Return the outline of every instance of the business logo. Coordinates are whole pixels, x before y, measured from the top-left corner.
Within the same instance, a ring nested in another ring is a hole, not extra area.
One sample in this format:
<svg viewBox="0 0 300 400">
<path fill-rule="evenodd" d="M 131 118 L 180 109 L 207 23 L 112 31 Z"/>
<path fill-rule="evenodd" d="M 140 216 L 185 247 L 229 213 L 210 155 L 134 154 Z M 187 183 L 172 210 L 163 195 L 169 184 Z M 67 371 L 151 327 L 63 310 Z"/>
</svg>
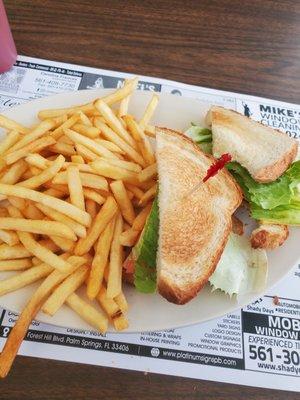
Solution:
<svg viewBox="0 0 300 400">
<path fill-rule="evenodd" d="M 157 348 L 152 348 L 151 351 L 151 355 L 154 357 L 158 357 L 160 353 L 160 350 Z"/>
<path fill-rule="evenodd" d="M 244 114 L 246 117 L 250 117 L 252 115 L 252 111 L 251 113 L 249 106 L 244 102 L 242 102 L 242 104 L 244 108 Z"/>
</svg>

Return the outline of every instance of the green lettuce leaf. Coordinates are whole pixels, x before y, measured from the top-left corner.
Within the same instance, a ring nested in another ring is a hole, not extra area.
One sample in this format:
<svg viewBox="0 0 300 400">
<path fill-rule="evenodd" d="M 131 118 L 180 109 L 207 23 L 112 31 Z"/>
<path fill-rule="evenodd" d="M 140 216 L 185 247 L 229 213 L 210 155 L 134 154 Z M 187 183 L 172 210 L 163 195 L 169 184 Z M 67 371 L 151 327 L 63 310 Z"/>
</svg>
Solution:
<svg viewBox="0 0 300 400">
<path fill-rule="evenodd" d="M 286 172 L 286 174 L 290 179 L 294 181 L 298 181 L 299 184 L 300 182 L 300 160 L 299 160 L 295 162 L 294 162 L 289 168 Z"/>
<path fill-rule="evenodd" d="M 292 201 L 289 205 L 277 207 L 271 210 L 265 210 L 253 204 L 250 206 L 251 210 L 251 216 L 258 220 L 262 220 L 269 223 L 273 223 L 289 225 L 293 225 L 300 226 L 300 201 Z"/>
<path fill-rule="evenodd" d="M 134 284 L 137 290 L 143 293 L 152 293 L 156 291 L 156 258 L 158 243 L 159 219 L 159 213 L 157 197 L 153 203 L 152 208 L 144 228 L 142 235 L 133 250 L 135 260 Z"/>
<path fill-rule="evenodd" d="M 251 215 L 255 219 L 262 220 L 266 222 L 291 225 L 300 225 L 300 161 L 295 161 L 284 174 L 275 181 L 270 183 L 259 183 L 254 180 L 246 169 L 236 162 L 230 163 L 226 166 L 233 175 L 242 188 L 245 199 L 249 202 Z"/>
<path fill-rule="evenodd" d="M 201 142 L 203 143 L 198 143 L 198 145 L 203 152 L 205 153 L 212 154 L 212 142 Z"/>
<path fill-rule="evenodd" d="M 281 205 L 285 205 L 290 203 L 293 193 L 290 187 L 292 181 L 287 173 L 284 174 L 274 182 L 262 184 L 255 181 L 246 169 L 236 162 L 229 163 L 227 167 L 237 180 L 243 190 L 247 200 L 265 209 L 269 209 L 269 210 Z"/>
<path fill-rule="evenodd" d="M 185 131 L 185 135 L 189 137 L 196 143 L 197 143 L 203 152 L 211 154 L 212 152 L 212 132 L 209 128 L 204 128 L 193 123 L 191 123 L 191 127 L 189 128 Z"/>
</svg>

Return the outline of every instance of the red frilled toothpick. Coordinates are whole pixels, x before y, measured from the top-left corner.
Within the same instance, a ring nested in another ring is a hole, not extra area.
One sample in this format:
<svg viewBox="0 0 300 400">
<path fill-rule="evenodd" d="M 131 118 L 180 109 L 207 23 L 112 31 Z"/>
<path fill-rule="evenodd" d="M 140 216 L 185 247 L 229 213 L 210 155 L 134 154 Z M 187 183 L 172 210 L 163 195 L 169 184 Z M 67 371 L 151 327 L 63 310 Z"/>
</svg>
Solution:
<svg viewBox="0 0 300 400">
<path fill-rule="evenodd" d="M 226 153 L 222 155 L 221 156 L 215 163 L 214 163 L 210 166 L 205 177 L 203 178 L 203 182 L 205 182 L 209 179 L 214 176 L 222 169 L 223 169 L 226 164 L 231 161 L 232 158 L 230 154 Z"/>
<path fill-rule="evenodd" d="M 231 161 L 232 158 L 230 154 L 226 153 L 216 160 L 216 162 L 211 165 L 207 171 L 206 175 L 201 182 L 194 187 L 187 193 L 183 196 L 184 199 L 196 191 L 209 179 L 217 174 L 220 170 L 224 168 L 227 163 Z"/>
</svg>

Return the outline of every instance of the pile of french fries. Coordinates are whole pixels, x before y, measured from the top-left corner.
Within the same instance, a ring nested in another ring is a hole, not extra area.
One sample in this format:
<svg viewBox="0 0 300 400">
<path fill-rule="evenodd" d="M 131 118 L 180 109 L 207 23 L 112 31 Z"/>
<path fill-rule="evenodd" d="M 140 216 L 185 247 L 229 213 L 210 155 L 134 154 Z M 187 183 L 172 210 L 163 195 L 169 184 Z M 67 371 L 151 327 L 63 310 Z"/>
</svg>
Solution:
<svg viewBox="0 0 300 400">
<path fill-rule="evenodd" d="M 155 136 L 155 128 L 149 124 L 158 102 L 158 97 L 154 94 L 139 122 L 127 112 L 130 98 L 138 83 L 138 78 L 126 81 L 121 89 L 87 104 L 70 108 L 42 110 L 38 113 L 39 123 L 29 128 L 0 115 L 0 127 L 7 131 L 6 137 L 0 144 L 0 271 L 15 271 L 12 277 L 0 280 L 0 296 L 15 291 L 37 281 L 42 281 L 21 313 L 7 340 L 0 357 L 0 377 L 6 377 L 31 322 L 40 310 L 52 316 L 65 304 L 93 327 L 103 333 L 107 330 L 109 321 L 118 331 L 128 327 L 126 313 L 128 306 L 122 287 L 122 270 L 124 258 L 137 241 L 151 209 L 152 202 L 157 190 L 157 173 L 155 155 L 148 137 Z M 80 287 L 85 288 L 83 292 L 77 292 Z"/>
</svg>

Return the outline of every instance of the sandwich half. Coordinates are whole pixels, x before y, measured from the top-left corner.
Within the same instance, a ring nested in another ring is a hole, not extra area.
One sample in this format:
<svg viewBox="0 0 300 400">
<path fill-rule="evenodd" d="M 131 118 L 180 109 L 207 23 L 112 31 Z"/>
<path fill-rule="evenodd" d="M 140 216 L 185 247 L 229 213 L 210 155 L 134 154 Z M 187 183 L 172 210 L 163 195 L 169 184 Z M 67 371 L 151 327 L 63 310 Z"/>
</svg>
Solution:
<svg viewBox="0 0 300 400">
<path fill-rule="evenodd" d="M 214 161 L 213 157 L 202 152 L 197 145 L 180 133 L 168 129 L 160 128 L 156 130 L 156 155 L 158 167 L 159 185 L 158 205 L 159 213 L 159 231 L 158 248 L 156 261 L 157 273 L 157 285 L 159 293 L 169 301 L 178 304 L 183 304 L 194 298 L 199 291 L 207 282 L 209 278 L 214 271 L 226 244 L 231 228 L 231 216 L 242 201 L 242 192 L 234 179 L 224 168 L 215 176 L 204 183 L 196 190 L 191 193 L 194 187 L 199 184 L 205 176 L 208 169 Z"/>
<path fill-rule="evenodd" d="M 274 181 L 283 174 L 296 157 L 298 148 L 298 142 L 291 138 L 286 134 L 257 122 L 234 111 L 226 109 L 222 107 L 214 106 L 210 110 L 207 116 L 207 123 L 212 127 L 213 155 L 218 158 L 222 153 L 230 152 L 233 161 L 237 162 L 249 171 L 254 180 L 261 183 L 265 183 Z"/>
</svg>

